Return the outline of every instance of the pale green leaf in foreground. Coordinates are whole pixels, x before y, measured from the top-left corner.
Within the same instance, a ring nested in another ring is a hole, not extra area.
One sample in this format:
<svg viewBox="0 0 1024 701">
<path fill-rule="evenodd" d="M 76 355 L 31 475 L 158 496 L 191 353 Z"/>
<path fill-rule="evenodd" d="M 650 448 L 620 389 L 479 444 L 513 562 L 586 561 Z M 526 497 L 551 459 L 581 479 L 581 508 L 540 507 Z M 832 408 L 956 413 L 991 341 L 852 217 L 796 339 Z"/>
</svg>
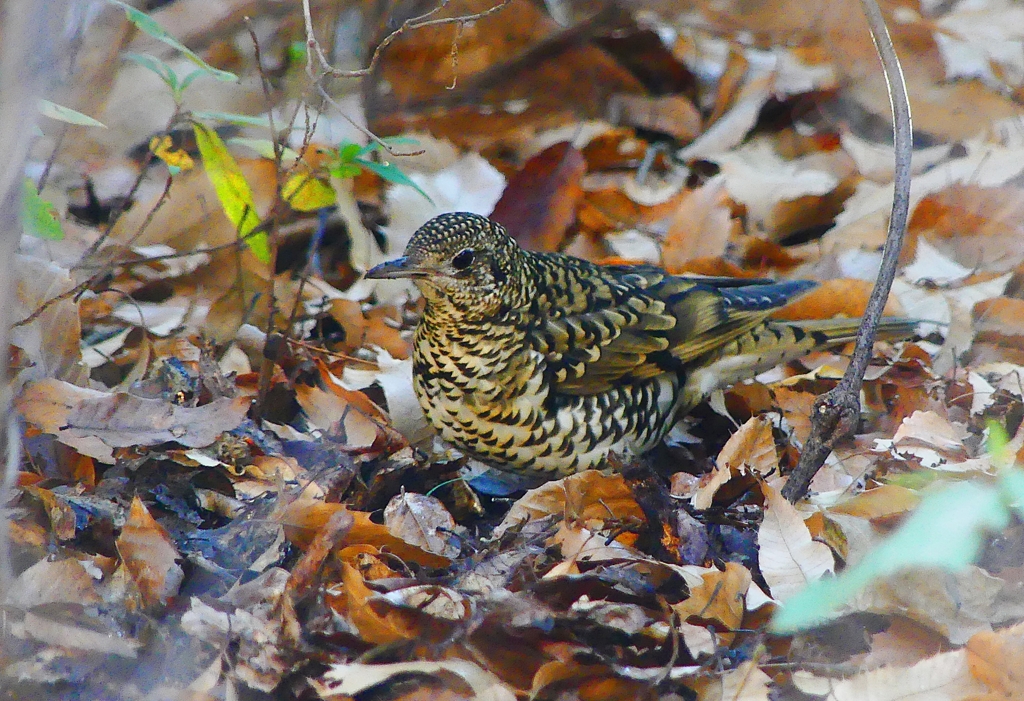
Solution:
<svg viewBox="0 0 1024 701">
<path fill-rule="evenodd" d="M 815 626 L 828 620 L 872 581 L 910 567 L 928 567 L 951 571 L 967 566 L 978 555 L 985 530 L 1001 530 L 1009 521 L 1009 513 L 998 489 L 990 486 L 978 486 L 966 482 L 953 485 L 928 496 L 899 528 L 861 561 L 834 578 L 819 580 L 787 600 L 772 620 L 772 631 L 779 633 L 787 633 Z"/>
<path fill-rule="evenodd" d="M 39 106 L 39 110 L 42 115 L 48 118 L 74 125 L 107 128 L 103 123 L 95 119 L 70 108 L 45 100 L 40 100 Z"/>
</svg>

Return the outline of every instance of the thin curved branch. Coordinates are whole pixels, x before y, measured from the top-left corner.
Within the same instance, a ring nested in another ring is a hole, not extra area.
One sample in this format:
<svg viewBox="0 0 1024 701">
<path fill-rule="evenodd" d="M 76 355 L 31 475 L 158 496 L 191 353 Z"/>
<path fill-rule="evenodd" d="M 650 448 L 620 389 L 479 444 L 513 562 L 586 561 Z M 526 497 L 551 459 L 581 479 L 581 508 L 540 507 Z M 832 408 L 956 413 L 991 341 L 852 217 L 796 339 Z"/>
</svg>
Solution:
<svg viewBox="0 0 1024 701">
<path fill-rule="evenodd" d="M 907 226 L 910 198 L 912 143 L 912 120 L 906 86 L 901 67 L 877 0 L 861 0 L 871 31 L 873 41 L 883 66 L 893 115 L 895 164 L 893 205 L 878 275 L 857 335 L 855 351 L 845 374 L 837 386 L 817 399 L 814 406 L 811 433 L 805 445 L 798 464 L 782 491 L 782 495 L 794 503 L 805 495 L 814 476 L 836 443 L 851 434 L 856 427 L 860 413 L 860 392 L 871 355 L 877 327 L 895 276 L 898 260 Z"/>
</svg>

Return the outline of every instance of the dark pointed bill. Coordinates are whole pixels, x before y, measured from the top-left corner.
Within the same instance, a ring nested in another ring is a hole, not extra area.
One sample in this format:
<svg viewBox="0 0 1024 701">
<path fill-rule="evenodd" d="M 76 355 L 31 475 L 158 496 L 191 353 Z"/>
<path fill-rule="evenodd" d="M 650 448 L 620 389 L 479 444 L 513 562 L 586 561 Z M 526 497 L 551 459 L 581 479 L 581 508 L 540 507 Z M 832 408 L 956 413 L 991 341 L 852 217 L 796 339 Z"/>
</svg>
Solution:
<svg viewBox="0 0 1024 701">
<path fill-rule="evenodd" d="M 415 265 L 410 261 L 408 257 L 401 257 L 394 260 L 382 263 L 367 271 L 365 277 L 372 279 L 388 279 L 419 278 L 426 277 L 432 274 L 430 270 Z"/>
</svg>

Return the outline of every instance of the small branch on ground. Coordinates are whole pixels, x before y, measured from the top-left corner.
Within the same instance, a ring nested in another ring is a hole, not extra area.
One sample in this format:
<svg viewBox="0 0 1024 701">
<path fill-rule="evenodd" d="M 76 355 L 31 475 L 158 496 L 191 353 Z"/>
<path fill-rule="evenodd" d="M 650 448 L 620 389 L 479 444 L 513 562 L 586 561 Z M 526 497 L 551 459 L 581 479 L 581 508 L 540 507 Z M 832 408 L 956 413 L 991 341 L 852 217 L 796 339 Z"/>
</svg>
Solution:
<svg viewBox="0 0 1024 701">
<path fill-rule="evenodd" d="M 871 31 L 873 41 L 882 63 L 889 91 L 894 123 L 894 144 L 895 160 L 893 205 L 879 273 L 858 332 L 853 358 L 838 386 L 816 399 L 810 436 L 806 442 L 798 464 L 782 491 L 783 496 L 793 503 L 805 495 L 813 478 L 836 443 L 851 434 L 856 427 L 860 416 L 860 393 L 876 335 L 876 330 L 893 282 L 908 220 L 911 182 L 912 124 L 906 86 L 900 64 L 882 15 L 876 0 L 861 0 Z"/>
</svg>

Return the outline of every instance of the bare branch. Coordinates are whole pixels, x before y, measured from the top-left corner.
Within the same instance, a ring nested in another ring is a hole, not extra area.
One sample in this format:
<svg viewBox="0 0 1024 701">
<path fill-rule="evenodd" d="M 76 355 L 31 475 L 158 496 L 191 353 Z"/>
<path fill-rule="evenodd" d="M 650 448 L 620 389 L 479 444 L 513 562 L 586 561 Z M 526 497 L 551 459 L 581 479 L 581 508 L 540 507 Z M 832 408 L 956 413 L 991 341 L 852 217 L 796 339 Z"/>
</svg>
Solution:
<svg viewBox="0 0 1024 701">
<path fill-rule="evenodd" d="M 877 327 L 895 276 L 899 256 L 907 226 L 910 199 L 912 142 L 912 122 L 906 86 L 900 64 L 878 4 L 875 0 L 861 0 L 868 21 L 875 46 L 882 63 L 889 91 L 894 123 L 894 143 L 895 161 L 893 205 L 878 275 L 857 335 L 855 351 L 852 360 L 840 382 L 815 402 L 811 433 L 804 447 L 799 463 L 782 490 L 783 495 L 793 503 L 805 495 L 812 479 L 836 443 L 851 434 L 856 427 L 860 413 L 860 392 L 871 355 Z"/>
</svg>

